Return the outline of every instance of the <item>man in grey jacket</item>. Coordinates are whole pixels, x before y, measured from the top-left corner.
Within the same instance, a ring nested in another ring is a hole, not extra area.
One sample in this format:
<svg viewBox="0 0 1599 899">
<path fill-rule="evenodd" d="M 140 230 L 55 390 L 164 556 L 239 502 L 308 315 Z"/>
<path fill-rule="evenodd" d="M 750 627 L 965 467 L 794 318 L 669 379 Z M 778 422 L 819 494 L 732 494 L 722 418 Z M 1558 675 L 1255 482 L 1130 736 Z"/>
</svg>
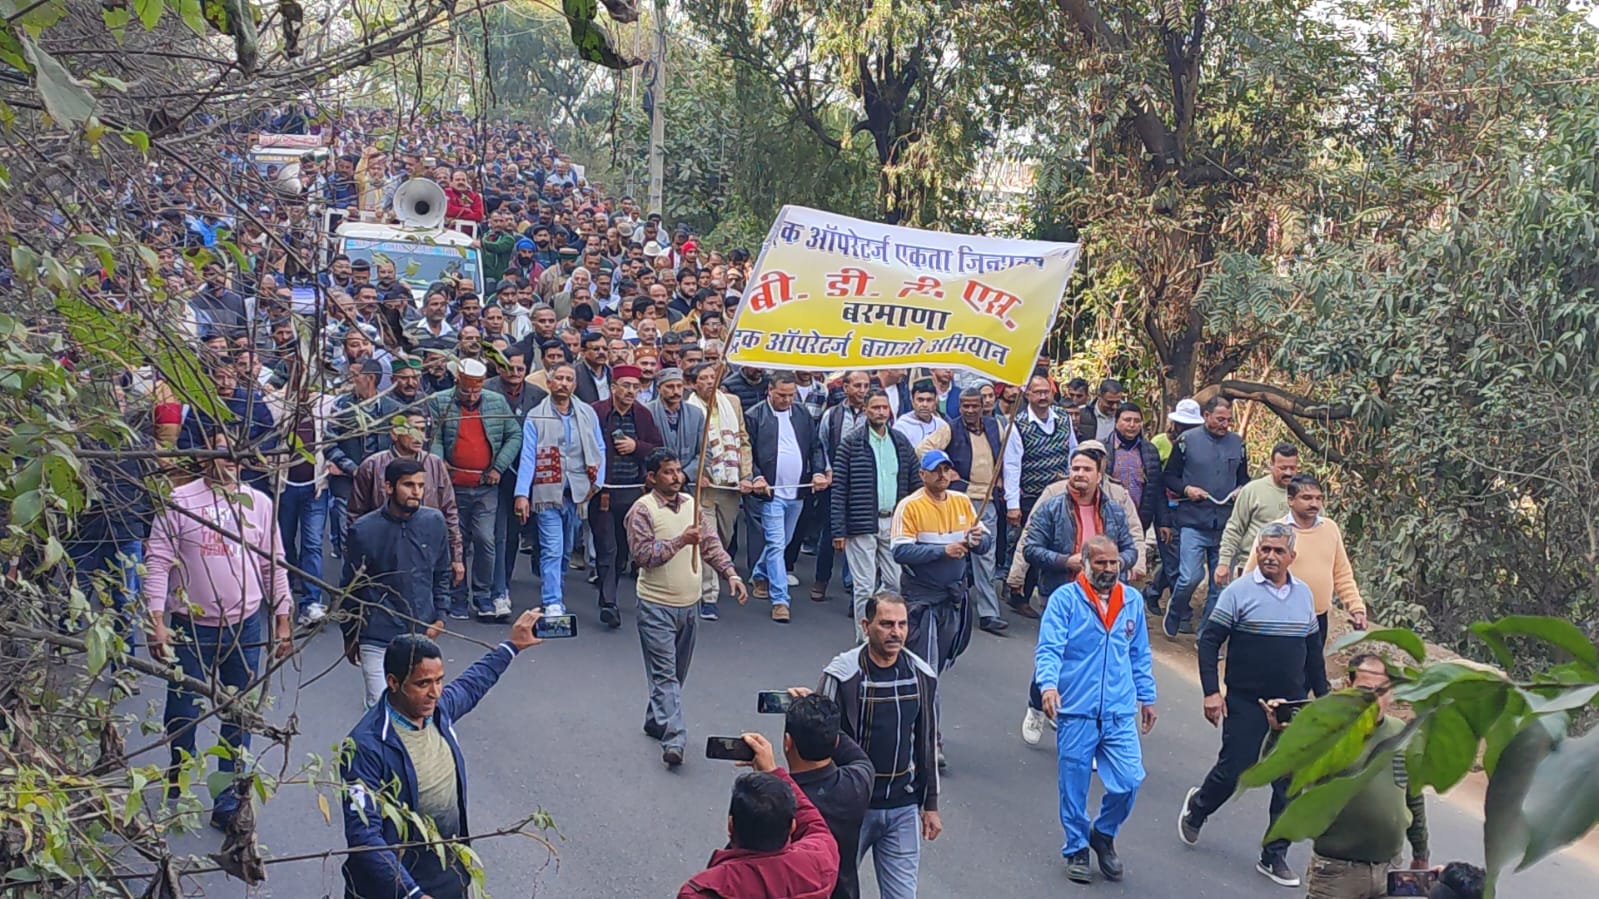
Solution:
<svg viewBox="0 0 1599 899">
<path fill-rule="evenodd" d="M 701 407 L 684 403 L 685 381 L 682 371 L 677 368 L 669 367 L 658 371 L 655 380 L 656 398 L 644 404 L 651 414 L 662 439 L 664 447 L 673 451 L 681 461 L 686 492 L 691 492 L 698 473 L 705 428 L 705 413 Z"/>
</svg>

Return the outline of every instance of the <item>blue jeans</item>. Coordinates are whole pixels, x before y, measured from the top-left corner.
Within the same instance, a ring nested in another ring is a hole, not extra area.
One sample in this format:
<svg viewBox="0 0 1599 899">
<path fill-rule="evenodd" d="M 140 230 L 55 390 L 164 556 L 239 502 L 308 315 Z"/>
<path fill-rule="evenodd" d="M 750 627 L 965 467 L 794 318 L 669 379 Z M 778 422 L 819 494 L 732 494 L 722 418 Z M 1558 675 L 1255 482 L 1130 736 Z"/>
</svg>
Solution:
<svg viewBox="0 0 1599 899">
<path fill-rule="evenodd" d="M 241 622 L 217 626 L 198 624 L 187 618 L 174 615 L 171 626 L 172 647 L 181 671 L 190 678 L 241 692 L 251 684 L 258 670 L 264 631 L 261 620 L 270 612 L 263 609 Z M 168 690 L 163 717 L 174 768 L 181 762 L 184 755 L 197 756 L 195 727 L 199 714 L 200 696 L 172 683 Z M 248 750 L 249 733 L 227 722 L 226 716 L 218 716 L 221 721 L 220 736 L 225 746 Z M 219 757 L 217 770 L 230 773 L 237 770 L 238 762 L 230 752 Z"/>
<path fill-rule="evenodd" d="M 881 899 L 915 899 L 917 892 L 917 880 L 920 846 L 920 815 L 918 806 L 913 804 L 891 809 L 868 809 L 861 827 L 857 861 L 863 860 L 867 851 L 871 851 Z"/>
<path fill-rule="evenodd" d="M 132 615 L 128 608 L 141 587 L 138 569 L 143 560 L 143 544 L 141 540 L 134 539 L 121 543 L 98 541 L 73 544 L 68 551 L 73 564 L 76 587 L 88 597 L 93 609 L 97 595 L 96 583 L 103 583 L 112 608 L 117 612 L 116 631 L 124 639 L 129 656 L 134 654 L 138 630 L 130 626 Z"/>
<path fill-rule="evenodd" d="M 300 610 L 313 603 L 321 603 L 322 591 L 318 583 L 323 577 L 323 545 L 328 513 L 327 494 L 318 492 L 314 485 L 284 486 L 278 500 L 277 516 L 286 562 L 293 569 L 301 569 L 309 579 L 291 570 L 289 580 Z"/>
<path fill-rule="evenodd" d="M 577 508 L 568 494 L 563 497 L 562 507 L 537 511 L 535 518 L 540 546 L 539 561 L 541 582 L 540 591 L 542 605 L 547 609 L 554 604 L 563 604 L 563 585 L 564 569 L 575 548 L 580 523 Z"/>
<path fill-rule="evenodd" d="M 1100 721 L 1084 717 L 1059 716 L 1057 734 L 1060 817 L 1065 836 L 1061 855 L 1068 856 L 1089 847 L 1090 829 L 1113 838 L 1130 813 L 1139 788 L 1145 778 L 1136 715 L 1111 715 Z M 1094 764 L 1097 760 L 1100 779 L 1105 788 L 1098 815 L 1090 825 L 1087 806 Z"/>
<path fill-rule="evenodd" d="M 1195 528 L 1181 528 L 1178 534 L 1179 569 L 1171 600 L 1166 612 L 1166 618 L 1175 620 L 1179 625 L 1186 623 L 1191 614 L 1190 603 L 1200 584 L 1208 581 L 1209 585 L 1205 605 L 1200 618 L 1201 627 L 1209 617 L 1220 594 L 1220 588 L 1213 578 L 1218 561 L 1221 531 Z"/>
<path fill-rule="evenodd" d="M 765 578 L 768 582 L 772 604 L 786 606 L 790 602 L 785 557 L 785 548 L 794 531 L 804 503 L 801 499 L 783 499 L 775 497 L 762 503 L 760 522 L 765 545 L 753 576 Z"/>
</svg>

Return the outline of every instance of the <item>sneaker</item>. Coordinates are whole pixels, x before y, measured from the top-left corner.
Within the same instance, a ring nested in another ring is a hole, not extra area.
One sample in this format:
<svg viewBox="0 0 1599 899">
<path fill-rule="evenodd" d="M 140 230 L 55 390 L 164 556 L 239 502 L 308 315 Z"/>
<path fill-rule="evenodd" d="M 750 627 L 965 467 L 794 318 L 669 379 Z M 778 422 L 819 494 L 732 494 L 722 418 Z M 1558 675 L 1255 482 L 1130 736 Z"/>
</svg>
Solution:
<svg viewBox="0 0 1599 899">
<path fill-rule="evenodd" d="M 319 602 L 312 602 L 305 607 L 298 618 L 299 626 L 311 626 L 323 620 L 327 614 L 326 606 Z"/>
<path fill-rule="evenodd" d="M 479 607 L 476 608 L 474 613 L 477 620 L 481 622 L 494 622 L 497 616 L 494 608 L 492 605 L 487 609 Z"/>
<path fill-rule="evenodd" d="M 600 577 L 597 570 L 586 578 L 586 582 L 590 585 L 599 585 Z"/>
<path fill-rule="evenodd" d="M 773 605 L 771 613 L 772 621 L 782 624 L 786 624 L 790 622 L 790 611 L 787 605 Z"/>
<path fill-rule="evenodd" d="M 1294 870 L 1289 866 L 1284 857 L 1275 855 L 1268 858 L 1264 857 L 1257 862 L 1256 870 L 1260 873 L 1280 886 L 1292 888 L 1300 886 L 1301 882 L 1300 878 Z"/>
<path fill-rule="evenodd" d="M 614 604 L 602 606 L 599 613 L 600 622 L 611 629 L 616 629 L 620 627 L 622 622 L 618 607 Z"/>
<path fill-rule="evenodd" d="M 790 588 L 794 588 L 800 585 L 797 577 L 792 574 L 787 574 L 787 586 Z"/>
<path fill-rule="evenodd" d="M 1021 736 L 1025 743 L 1031 746 L 1036 746 L 1041 743 L 1045 726 L 1048 719 L 1042 710 L 1034 709 L 1029 706 L 1024 717 L 1021 728 Z"/>
<path fill-rule="evenodd" d="M 563 603 L 555 602 L 544 606 L 542 610 L 542 617 L 547 618 L 557 616 L 563 616 L 568 614 Z"/>
<path fill-rule="evenodd" d="M 665 731 L 665 726 L 651 721 L 646 721 L 643 727 L 644 734 L 654 740 L 658 741 L 663 738 Z"/>
<path fill-rule="evenodd" d="M 493 613 L 496 618 L 504 619 L 509 617 L 512 613 L 512 606 L 511 601 L 508 595 L 497 596 L 493 600 Z"/>
<path fill-rule="evenodd" d="M 707 621 L 715 621 L 719 620 L 719 614 L 716 603 L 711 603 L 701 602 L 699 608 L 699 619 Z"/>
<path fill-rule="evenodd" d="M 818 548 L 818 544 L 814 542 L 802 543 L 801 549 L 801 553 L 805 555 L 815 556 Z"/>
<path fill-rule="evenodd" d="M 1067 865 L 1067 876 L 1072 882 L 1086 884 L 1092 882 L 1092 871 L 1090 865 L 1090 856 L 1088 848 L 1084 848 L 1066 857 Z"/>
<path fill-rule="evenodd" d="M 470 620 L 472 616 L 469 612 L 464 609 L 459 609 L 452 607 L 447 612 L 448 618 L 461 621 Z"/>
<path fill-rule="evenodd" d="M 684 760 L 684 755 L 681 749 L 668 747 L 662 750 L 662 761 L 670 768 L 675 768 L 682 765 Z"/>
<path fill-rule="evenodd" d="M 1192 787 L 1187 791 L 1178 820 L 1178 830 L 1180 839 L 1187 845 L 1192 846 L 1197 845 L 1199 838 L 1202 822 L 1194 822 L 1190 812 L 1190 803 L 1200 790 L 1196 787 Z"/>
</svg>

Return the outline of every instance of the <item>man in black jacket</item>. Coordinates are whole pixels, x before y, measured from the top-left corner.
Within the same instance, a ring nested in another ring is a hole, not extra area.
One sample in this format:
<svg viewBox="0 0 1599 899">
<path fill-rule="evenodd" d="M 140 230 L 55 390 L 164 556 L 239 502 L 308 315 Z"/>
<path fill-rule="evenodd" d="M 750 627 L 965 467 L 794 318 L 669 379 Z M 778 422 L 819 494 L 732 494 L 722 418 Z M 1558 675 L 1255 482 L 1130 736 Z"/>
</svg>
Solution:
<svg viewBox="0 0 1599 899">
<path fill-rule="evenodd" d="M 453 573 L 447 524 L 442 512 L 422 505 L 427 489 L 423 463 L 416 459 L 394 459 L 384 470 L 390 497 L 382 508 L 368 513 L 351 525 L 347 536 L 343 578 L 349 614 L 341 620 L 347 660 L 363 670 L 368 708 L 377 702 L 386 688 L 382 657 L 390 641 L 398 635 L 422 632 L 430 639 L 442 632 L 451 600 Z"/>
<path fill-rule="evenodd" d="M 793 780 L 821 813 L 838 845 L 840 862 L 838 879 L 830 899 L 857 899 L 860 895 L 856 856 L 862 822 L 869 806 L 875 774 L 870 758 L 853 739 L 841 732 L 842 713 L 834 700 L 812 693 L 807 688 L 792 688 L 789 693 L 795 697 L 787 709 L 783 750 Z"/>
<path fill-rule="evenodd" d="M 834 551 L 844 551 L 853 580 L 853 620 L 863 619 L 865 603 L 878 589 L 899 592 L 900 568 L 891 555 L 892 521 L 896 505 L 920 485 L 917 456 L 906 435 L 890 425 L 891 405 L 885 392 L 874 388 L 867 397 L 865 408 L 866 425 L 844 436 L 833 459 L 833 479 L 830 508 L 830 527 Z"/>
<path fill-rule="evenodd" d="M 1100 383 L 1095 401 L 1083 404 L 1077 413 L 1075 423 L 1076 436 L 1079 442 L 1094 440 L 1109 444 L 1119 409 L 1125 397 L 1125 389 L 1119 380 L 1108 378 Z"/>
<path fill-rule="evenodd" d="M 723 381 L 722 388 L 738 399 L 746 416 L 766 398 L 773 382 L 762 369 L 745 366 L 727 375 Z"/>
<path fill-rule="evenodd" d="M 762 535 L 764 550 L 752 574 L 754 596 L 771 600 L 773 621 L 786 624 L 790 620 L 788 575 L 783 550 L 793 535 L 805 498 L 812 489 L 826 489 L 831 483 L 816 421 L 802 408 L 796 410 L 797 382 L 792 373 L 780 372 L 772 376 L 766 400 L 750 409 L 745 420 L 752 453 L 752 476 L 739 482 L 740 492 L 749 498 L 750 535 Z"/>
</svg>

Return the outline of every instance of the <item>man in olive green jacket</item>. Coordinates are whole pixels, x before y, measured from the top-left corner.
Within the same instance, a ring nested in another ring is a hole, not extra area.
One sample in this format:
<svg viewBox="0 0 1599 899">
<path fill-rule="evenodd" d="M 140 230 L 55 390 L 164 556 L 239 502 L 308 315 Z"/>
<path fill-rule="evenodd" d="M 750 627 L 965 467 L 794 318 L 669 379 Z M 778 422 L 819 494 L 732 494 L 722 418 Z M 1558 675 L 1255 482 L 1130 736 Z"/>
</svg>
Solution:
<svg viewBox="0 0 1599 899">
<path fill-rule="evenodd" d="M 496 557 L 495 523 L 500 480 L 519 458 L 523 433 L 518 417 L 503 395 L 482 389 L 487 370 L 480 360 L 466 358 L 458 364 L 455 389 L 429 398 L 430 419 L 436 424 L 431 450 L 447 462 L 457 500 L 470 577 L 457 589 L 449 615 L 458 620 L 469 618 L 468 599 L 480 621 L 508 620 L 512 612 L 509 597 L 494 598 L 491 594 Z"/>
</svg>

